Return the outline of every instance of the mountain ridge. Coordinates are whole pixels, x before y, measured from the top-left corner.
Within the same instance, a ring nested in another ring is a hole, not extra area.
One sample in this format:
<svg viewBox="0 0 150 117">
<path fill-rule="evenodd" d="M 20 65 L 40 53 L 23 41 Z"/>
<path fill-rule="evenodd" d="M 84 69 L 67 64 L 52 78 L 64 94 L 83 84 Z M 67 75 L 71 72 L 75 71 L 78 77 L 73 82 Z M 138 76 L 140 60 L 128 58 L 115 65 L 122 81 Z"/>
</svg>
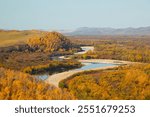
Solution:
<svg viewBox="0 0 150 117">
<path fill-rule="evenodd" d="M 99 35 L 150 35 L 150 26 L 146 27 L 142 27 L 134 28 L 130 27 L 126 28 L 112 28 L 106 27 L 102 28 L 94 27 L 82 27 L 78 28 L 74 31 L 66 33 L 63 34 L 71 36 L 80 35 L 78 36 L 82 35 L 86 35 L 88 36 L 92 35 L 90 36 Z"/>
</svg>

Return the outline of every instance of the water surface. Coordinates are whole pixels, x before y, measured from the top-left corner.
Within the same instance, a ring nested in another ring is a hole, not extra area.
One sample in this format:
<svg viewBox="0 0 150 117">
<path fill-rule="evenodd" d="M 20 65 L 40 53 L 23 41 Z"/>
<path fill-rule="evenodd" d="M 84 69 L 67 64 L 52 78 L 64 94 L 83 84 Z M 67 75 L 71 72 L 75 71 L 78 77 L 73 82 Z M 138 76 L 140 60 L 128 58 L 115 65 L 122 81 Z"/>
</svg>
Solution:
<svg viewBox="0 0 150 117">
<path fill-rule="evenodd" d="M 80 62 L 84 65 L 80 68 L 79 68 L 73 70 L 89 70 L 99 68 L 107 67 L 112 66 L 117 66 L 115 64 L 107 63 L 97 63 L 93 62 L 95 63 L 91 62 Z M 81 47 L 83 51 L 81 52 L 74 53 L 77 54 L 83 54 L 90 50 L 93 51 L 94 49 L 94 47 L 92 46 L 84 46 L 86 47 Z M 45 80 L 51 75 L 47 74 L 44 74 L 42 75 L 37 75 L 36 77 L 40 79 Z M 62 56 L 58 56 L 53 58 L 56 59 L 57 57 L 58 60 L 62 60 L 66 57 Z M 56 72 L 55 74 L 57 74 Z"/>
<path fill-rule="evenodd" d="M 111 66 L 117 66 L 115 64 L 107 63 L 83 63 L 85 62 L 81 63 L 85 65 L 83 66 L 82 67 L 77 69 L 78 70 L 88 70 L 97 68 L 101 68 Z"/>
<path fill-rule="evenodd" d="M 113 66 L 117 66 L 115 64 L 107 63 L 92 63 L 88 62 L 90 63 L 84 62 L 81 63 L 85 66 L 80 67 L 82 68 L 73 69 L 76 70 L 92 70 L 93 69 L 106 67 Z M 45 74 L 41 75 L 37 75 L 36 77 L 43 80 L 45 80 L 51 75 Z M 57 74 L 56 72 L 55 74 Z M 59 73 L 60 73 L 60 72 L 59 71 Z"/>
</svg>

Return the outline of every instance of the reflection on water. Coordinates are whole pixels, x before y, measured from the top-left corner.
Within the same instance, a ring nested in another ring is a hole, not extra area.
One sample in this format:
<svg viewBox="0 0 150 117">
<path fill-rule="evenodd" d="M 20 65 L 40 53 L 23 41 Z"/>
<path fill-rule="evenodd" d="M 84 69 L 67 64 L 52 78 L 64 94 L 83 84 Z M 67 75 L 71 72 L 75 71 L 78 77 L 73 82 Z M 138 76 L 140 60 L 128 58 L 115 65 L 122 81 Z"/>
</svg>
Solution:
<svg viewBox="0 0 150 117">
<path fill-rule="evenodd" d="M 43 75 L 36 75 L 35 77 L 42 80 L 45 80 L 50 76 L 47 74 Z"/>
<path fill-rule="evenodd" d="M 74 69 L 77 70 L 91 70 L 92 69 L 105 67 L 112 66 L 117 66 L 115 64 L 105 63 L 98 63 L 86 62 L 82 62 L 83 65 L 85 65 L 80 68 Z M 84 46 L 86 47 L 81 47 L 83 51 L 81 52 L 74 53 L 77 54 L 83 54 L 90 50 L 93 51 L 94 49 L 94 47 L 92 46 Z M 51 58 L 54 60 L 59 60 L 60 61 L 64 59 L 65 57 L 65 59 L 70 56 L 73 56 L 71 55 L 66 56 L 68 57 L 64 56 L 56 56 Z M 45 80 L 49 77 L 49 74 L 45 74 L 36 76 L 34 76 L 40 79 Z"/>
<path fill-rule="evenodd" d="M 73 53 L 76 54 L 83 54 L 91 50 L 92 52 L 94 49 L 94 47 L 92 46 L 84 46 L 86 47 L 82 47 L 81 46 L 82 50 L 81 52 Z"/>
<path fill-rule="evenodd" d="M 88 70 L 92 69 L 105 67 L 112 66 L 117 66 L 115 64 L 105 63 L 88 63 L 90 62 L 86 63 L 88 62 L 84 62 L 81 64 L 85 65 L 80 68 L 74 69 L 75 70 Z M 44 80 L 45 80 L 50 76 L 47 74 L 43 74 L 45 75 L 41 75 L 35 76 L 38 78 Z"/>
<path fill-rule="evenodd" d="M 79 70 L 88 70 L 92 69 L 105 67 L 112 66 L 117 66 L 115 64 L 105 63 L 81 63 L 85 65 L 80 68 L 77 69 Z"/>
</svg>

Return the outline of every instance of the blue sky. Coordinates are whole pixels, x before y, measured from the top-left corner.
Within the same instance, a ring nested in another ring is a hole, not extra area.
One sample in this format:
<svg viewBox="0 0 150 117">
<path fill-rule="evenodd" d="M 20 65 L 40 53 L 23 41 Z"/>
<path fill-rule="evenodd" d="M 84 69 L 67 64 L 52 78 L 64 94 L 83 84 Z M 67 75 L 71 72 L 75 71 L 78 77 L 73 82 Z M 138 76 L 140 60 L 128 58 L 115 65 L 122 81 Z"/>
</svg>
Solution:
<svg viewBox="0 0 150 117">
<path fill-rule="evenodd" d="M 111 27 L 116 28 L 135 27 L 139 27 L 150 26 L 150 0 L 0 0 L 0 29 L 18 29 L 20 30 L 31 29 L 74 29 L 80 27 Z"/>
</svg>

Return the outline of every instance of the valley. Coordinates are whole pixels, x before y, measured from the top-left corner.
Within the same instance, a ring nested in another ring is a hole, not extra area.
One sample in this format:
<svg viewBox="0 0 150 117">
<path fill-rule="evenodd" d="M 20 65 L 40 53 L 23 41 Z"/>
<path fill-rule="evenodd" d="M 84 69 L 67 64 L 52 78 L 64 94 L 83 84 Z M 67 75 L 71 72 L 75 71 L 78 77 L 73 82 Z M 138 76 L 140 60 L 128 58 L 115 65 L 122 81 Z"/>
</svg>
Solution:
<svg viewBox="0 0 150 117">
<path fill-rule="evenodd" d="M 145 100 L 150 99 L 150 53 L 150 37 L 148 36 L 65 36 L 60 33 L 56 32 L 43 32 L 35 31 L 29 36 L 23 32 L 19 31 L 15 31 L 15 35 L 17 33 L 21 34 L 22 33 L 21 37 L 13 37 L 12 34 L 14 31 L 2 31 L 0 35 L 3 35 L 3 37 L 8 38 L 8 40 L 0 37 L 1 46 L 0 49 L 0 99 L 8 99 L 12 100 L 15 99 L 19 100 L 22 99 L 37 99 L 35 100 L 43 99 L 45 100 L 50 99 L 54 100 L 61 99 L 82 99 L 88 100 L 93 99 L 134 99 L 138 100 L 140 99 Z M 12 39 L 9 39 L 8 34 L 11 34 Z M 7 45 L 6 43 L 2 40 L 7 40 Z"/>
</svg>

